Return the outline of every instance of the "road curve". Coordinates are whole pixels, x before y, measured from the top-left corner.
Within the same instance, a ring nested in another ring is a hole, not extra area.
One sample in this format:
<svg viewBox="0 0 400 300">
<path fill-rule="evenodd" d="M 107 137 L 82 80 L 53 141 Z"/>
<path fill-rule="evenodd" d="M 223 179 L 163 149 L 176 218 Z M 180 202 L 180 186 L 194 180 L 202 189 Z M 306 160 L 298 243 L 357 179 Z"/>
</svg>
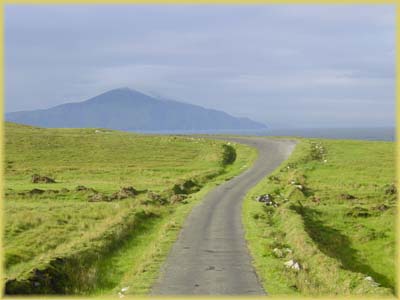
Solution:
<svg viewBox="0 0 400 300">
<path fill-rule="evenodd" d="M 151 295 L 262 295 L 266 293 L 263 289 L 252 266 L 250 256 L 245 242 L 241 216 L 242 201 L 247 192 L 251 188 L 288 158 L 295 146 L 295 141 L 278 140 L 256 137 L 242 137 L 240 138 L 222 138 L 229 141 L 247 144 L 258 149 L 259 155 L 253 166 L 246 171 L 214 189 L 192 211 L 186 221 L 161 270 L 160 276 L 152 288 Z"/>
</svg>

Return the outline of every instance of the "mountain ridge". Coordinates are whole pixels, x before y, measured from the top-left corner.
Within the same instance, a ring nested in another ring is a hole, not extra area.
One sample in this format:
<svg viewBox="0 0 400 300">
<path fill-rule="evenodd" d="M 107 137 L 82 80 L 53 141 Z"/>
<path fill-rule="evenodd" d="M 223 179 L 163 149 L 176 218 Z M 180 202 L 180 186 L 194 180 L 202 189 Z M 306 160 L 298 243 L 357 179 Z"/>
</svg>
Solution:
<svg viewBox="0 0 400 300">
<path fill-rule="evenodd" d="M 247 118 L 239 118 L 218 110 L 205 108 L 201 106 L 164 98 L 155 98 L 139 91 L 124 87 L 107 91 L 84 101 L 65 103 L 50 108 L 6 113 L 5 120 L 13 122 L 44 127 L 76 128 L 81 127 L 98 127 L 130 131 L 147 131 L 204 130 L 245 130 L 266 129 L 265 125 Z"/>
</svg>

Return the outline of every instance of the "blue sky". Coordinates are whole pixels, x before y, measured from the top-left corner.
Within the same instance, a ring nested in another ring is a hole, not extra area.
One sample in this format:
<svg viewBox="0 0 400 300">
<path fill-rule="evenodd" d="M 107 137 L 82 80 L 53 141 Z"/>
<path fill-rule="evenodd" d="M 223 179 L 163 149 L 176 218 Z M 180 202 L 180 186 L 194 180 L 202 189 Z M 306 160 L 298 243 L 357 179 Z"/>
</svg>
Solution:
<svg viewBox="0 0 400 300">
<path fill-rule="evenodd" d="M 55 5 L 7 5 L 5 11 L 6 112 L 44 108 L 67 102 L 81 101 L 113 88 L 128 87 L 149 93 L 225 111 L 236 116 L 245 116 L 274 127 L 356 127 L 395 126 L 395 7 L 391 5 L 232 5 L 228 6 L 218 5 L 104 5 Z"/>
</svg>

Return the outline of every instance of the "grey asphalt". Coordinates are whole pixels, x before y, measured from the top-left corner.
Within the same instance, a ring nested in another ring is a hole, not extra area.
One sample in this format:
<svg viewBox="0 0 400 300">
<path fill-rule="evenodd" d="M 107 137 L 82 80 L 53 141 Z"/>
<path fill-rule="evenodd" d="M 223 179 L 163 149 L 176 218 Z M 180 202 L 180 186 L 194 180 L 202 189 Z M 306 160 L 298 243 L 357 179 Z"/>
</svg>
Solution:
<svg viewBox="0 0 400 300">
<path fill-rule="evenodd" d="M 249 169 L 211 191 L 192 211 L 186 221 L 161 270 L 160 276 L 151 290 L 151 295 L 266 295 L 251 263 L 251 258 L 246 245 L 241 218 L 242 201 L 247 192 L 263 178 L 279 166 L 283 161 L 287 159 L 295 146 L 295 142 L 288 140 L 278 140 L 254 137 L 244 138 L 222 138 L 229 141 L 247 144 L 258 149 L 259 155 L 253 166 Z"/>
</svg>

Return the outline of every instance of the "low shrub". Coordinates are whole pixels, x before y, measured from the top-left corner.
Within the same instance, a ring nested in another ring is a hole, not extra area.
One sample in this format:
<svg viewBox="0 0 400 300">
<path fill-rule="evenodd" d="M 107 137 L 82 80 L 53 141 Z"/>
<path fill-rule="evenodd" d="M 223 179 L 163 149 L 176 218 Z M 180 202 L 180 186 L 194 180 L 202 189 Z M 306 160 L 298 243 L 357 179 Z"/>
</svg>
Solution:
<svg viewBox="0 0 400 300">
<path fill-rule="evenodd" d="M 222 147 L 223 151 L 222 152 L 222 165 L 224 166 L 230 164 L 232 164 L 236 159 L 236 155 L 237 157 L 236 151 L 234 147 L 228 144 L 223 144 Z"/>
</svg>

